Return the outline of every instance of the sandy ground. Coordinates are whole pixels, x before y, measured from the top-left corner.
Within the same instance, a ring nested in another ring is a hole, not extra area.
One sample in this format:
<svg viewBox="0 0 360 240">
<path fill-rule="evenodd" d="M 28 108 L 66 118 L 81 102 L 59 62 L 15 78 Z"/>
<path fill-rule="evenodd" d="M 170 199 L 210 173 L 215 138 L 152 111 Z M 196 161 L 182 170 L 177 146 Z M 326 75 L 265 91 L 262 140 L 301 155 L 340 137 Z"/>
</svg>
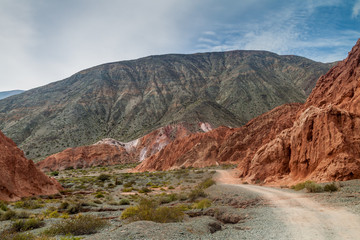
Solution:
<svg viewBox="0 0 360 240">
<path fill-rule="evenodd" d="M 360 217 L 343 209 L 332 207 L 322 205 L 308 198 L 306 194 L 287 191 L 286 190 L 254 185 L 248 185 L 240 184 L 239 179 L 234 178 L 229 171 L 219 169 L 215 179 L 220 183 L 236 186 L 258 194 L 268 201 L 275 209 L 274 221 L 283 221 L 287 229 L 283 231 L 291 234 L 291 239 L 316 239 L 320 240 L 337 239 L 360 239 Z M 284 236 L 278 236 L 281 240 Z"/>
</svg>

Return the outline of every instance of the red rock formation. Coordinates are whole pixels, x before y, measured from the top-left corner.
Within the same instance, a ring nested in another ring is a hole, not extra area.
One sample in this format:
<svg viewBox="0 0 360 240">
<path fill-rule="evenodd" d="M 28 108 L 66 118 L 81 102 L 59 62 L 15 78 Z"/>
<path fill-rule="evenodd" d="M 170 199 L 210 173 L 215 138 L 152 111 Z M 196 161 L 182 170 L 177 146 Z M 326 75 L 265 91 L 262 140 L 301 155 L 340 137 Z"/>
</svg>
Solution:
<svg viewBox="0 0 360 240">
<path fill-rule="evenodd" d="M 201 167 L 218 164 L 216 157 L 217 157 L 218 149 L 220 145 L 228 136 L 234 132 L 234 129 L 224 127 L 220 127 L 212 131 L 204 133 L 195 133 L 186 138 L 180 140 L 178 139 L 167 145 L 166 147 L 156 154 L 148 158 L 135 168 L 135 171 L 143 171 L 166 170 L 186 166 Z"/>
<path fill-rule="evenodd" d="M 180 139 L 186 136 L 190 133 L 190 130 L 182 124 L 178 124 L 174 125 L 171 125 L 160 128 L 139 139 L 127 143 L 123 143 L 110 138 L 104 139 L 92 145 L 66 149 L 61 152 L 50 156 L 36 164 L 43 171 L 48 171 L 63 170 L 69 168 L 84 168 L 94 166 L 102 166 L 120 164 L 137 162 L 151 156 L 159 151 L 175 139 Z"/>
<path fill-rule="evenodd" d="M 54 179 L 50 178 L 38 170 L 33 162 L 25 158 L 23 153 L 12 140 L 8 138 L 1 132 L 0 133 L 0 200 L 13 201 L 20 199 L 22 197 L 37 195 L 49 195 L 58 193 L 62 188 L 60 184 Z"/>
<path fill-rule="evenodd" d="M 359 106 L 360 88 L 360 39 L 346 59 L 333 68 L 324 76 L 319 79 L 316 87 L 298 114 L 298 118 L 292 127 L 285 130 L 273 140 L 259 149 L 251 161 L 250 166 L 239 165 L 239 175 L 251 181 L 262 180 L 266 182 L 285 183 L 293 183 L 310 179 L 320 181 L 346 180 L 360 178 L 360 110 Z"/>
<path fill-rule="evenodd" d="M 223 127 L 218 128 L 212 131 L 205 133 L 195 133 L 186 138 L 174 141 L 157 154 L 147 159 L 134 170 L 139 171 L 165 170 L 185 166 L 201 167 L 225 163 L 239 163 L 240 159 L 245 162 L 249 162 L 256 151 L 261 145 L 269 141 L 283 130 L 292 125 L 295 119 L 296 113 L 301 105 L 299 104 L 287 104 L 277 108 L 254 119 L 243 127 L 234 129 Z"/>
<path fill-rule="evenodd" d="M 42 161 L 38 162 L 37 165 L 42 171 L 49 171 L 62 170 L 70 168 L 82 168 L 96 166 L 102 166 L 129 163 L 134 162 L 132 159 L 123 147 L 116 146 L 107 144 L 99 144 L 95 145 L 72 148 L 69 148 L 59 153 L 50 156 Z"/>
</svg>

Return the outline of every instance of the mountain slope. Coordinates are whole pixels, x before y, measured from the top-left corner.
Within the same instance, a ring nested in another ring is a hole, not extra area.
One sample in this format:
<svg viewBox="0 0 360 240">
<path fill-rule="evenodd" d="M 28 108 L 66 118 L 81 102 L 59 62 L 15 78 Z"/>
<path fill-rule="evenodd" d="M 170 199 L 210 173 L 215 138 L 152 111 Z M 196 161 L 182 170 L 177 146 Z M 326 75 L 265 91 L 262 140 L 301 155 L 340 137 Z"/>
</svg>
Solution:
<svg viewBox="0 0 360 240">
<path fill-rule="evenodd" d="M 331 65 L 315 62 L 298 56 L 280 56 L 273 53 L 261 51 L 229 51 L 231 52 L 206 53 L 187 55 L 174 55 L 152 56 L 136 60 L 105 64 L 82 71 L 68 78 L 0 101 L 0 128 L 18 144 L 28 157 L 39 158 L 58 152 L 66 148 L 91 144 L 105 137 L 109 137 L 124 141 L 129 141 L 140 137 L 162 126 L 183 121 L 191 123 L 208 122 L 214 127 L 224 125 L 235 127 L 240 126 L 256 116 L 284 103 L 293 102 L 303 102 L 319 76 L 327 71 Z"/>
<path fill-rule="evenodd" d="M 0 92 L 0 100 L 11 96 L 19 94 L 25 91 L 21 90 L 11 90 L 13 91 L 8 91 Z"/>
</svg>

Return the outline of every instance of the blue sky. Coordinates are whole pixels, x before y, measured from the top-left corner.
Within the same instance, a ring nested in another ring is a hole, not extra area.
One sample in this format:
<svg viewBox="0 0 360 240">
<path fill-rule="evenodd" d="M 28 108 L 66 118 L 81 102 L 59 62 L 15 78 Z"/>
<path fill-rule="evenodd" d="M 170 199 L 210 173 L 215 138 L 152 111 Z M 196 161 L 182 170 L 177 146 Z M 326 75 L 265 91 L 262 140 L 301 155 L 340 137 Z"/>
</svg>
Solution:
<svg viewBox="0 0 360 240">
<path fill-rule="evenodd" d="M 28 89 L 66 78 L 83 69 L 103 63 L 138 58 L 155 54 L 178 53 L 189 53 L 213 51 L 224 51 L 237 49 L 266 50 L 281 54 L 291 54 L 303 56 L 317 61 L 328 62 L 342 60 L 347 54 L 360 36 L 360 0 L 208 0 L 60 0 L 0 0 L 0 91 L 16 89 Z"/>
</svg>

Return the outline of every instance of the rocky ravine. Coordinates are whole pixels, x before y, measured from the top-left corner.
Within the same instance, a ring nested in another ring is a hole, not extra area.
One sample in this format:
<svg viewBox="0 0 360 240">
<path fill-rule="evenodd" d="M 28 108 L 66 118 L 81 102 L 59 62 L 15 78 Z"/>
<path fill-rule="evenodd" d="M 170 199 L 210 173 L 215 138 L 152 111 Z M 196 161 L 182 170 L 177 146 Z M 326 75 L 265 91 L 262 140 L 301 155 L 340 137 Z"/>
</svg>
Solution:
<svg viewBox="0 0 360 240">
<path fill-rule="evenodd" d="M 64 80 L 49 84 L 0 101 L 0 129 L 17 143 L 30 159 L 41 159 L 70 147 L 89 145 L 103 138 L 112 138 L 125 142 L 137 139 L 163 126 L 184 121 L 194 125 L 200 122 L 208 122 L 215 127 L 222 125 L 234 127 L 239 127 L 251 119 L 282 104 L 292 102 L 304 102 L 320 75 L 326 73 L 332 65 L 315 62 L 298 56 L 280 56 L 273 53 L 261 51 L 232 51 L 228 52 L 205 53 L 186 55 L 172 55 L 153 56 L 131 61 L 125 61 L 106 64 L 84 70 Z"/>
<path fill-rule="evenodd" d="M 18 200 L 22 197 L 37 195 L 49 195 L 58 193 L 62 188 L 60 184 L 54 179 L 50 178 L 36 168 L 34 163 L 32 161 L 25 158 L 23 153 L 12 140 L 8 138 L 0 131 L 0 196 L 0 200 L 11 201 Z"/>
<path fill-rule="evenodd" d="M 238 163 L 238 176 L 252 182 L 262 181 L 266 183 L 289 184 L 310 179 L 321 181 L 346 180 L 360 177 L 360 139 L 359 132 L 360 124 L 359 120 L 360 110 L 359 105 L 360 87 L 360 39 L 346 59 L 334 67 L 325 75 L 319 79 L 316 87 L 304 105 L 295 107 L 283 106 L 275 109 L 249 122 L 246 126 L 233 130 L 218 143 L 201 150 L 202 138 L 196 140 L 194 135 L 180 142 L 175 142 L 152 157 L 147 159 L 136 169 L 140 171 L 153 170 L 163 170 L 183 166 L 202 166 L 214 164 L 214 160 L 218 161 Z M 199 152 L 195 159 L 189 154 L 192 150 Z M 216 130 L 205 134 L 210 135 L 223 130 Z M 268 119 L 265 123 L 262 118 Z M 174 149 L 179 149 L 176 154 Z"/>
</svg>

